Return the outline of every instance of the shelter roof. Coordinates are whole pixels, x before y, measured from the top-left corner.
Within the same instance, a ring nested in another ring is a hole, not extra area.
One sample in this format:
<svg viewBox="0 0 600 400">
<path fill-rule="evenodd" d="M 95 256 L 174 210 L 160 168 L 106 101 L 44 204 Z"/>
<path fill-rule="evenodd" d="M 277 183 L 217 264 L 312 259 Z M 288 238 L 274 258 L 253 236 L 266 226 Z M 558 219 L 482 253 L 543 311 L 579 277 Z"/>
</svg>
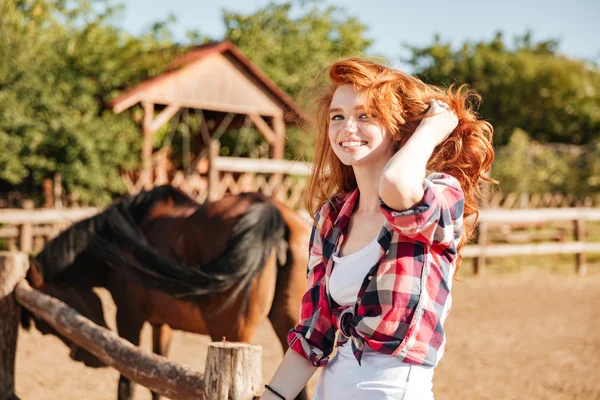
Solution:
<svg viewBox="0 0 600 400">
<path fill-rule="evenodd" d="M 264 116 L 274 116 L 283 113 L 286 123 L 308 125 L 310 120 L 307 114 L 280 88 L 256 66 L 231 42 L 226 41 L 200 46 L 175 59 L 166 72 L 148 80 L 125 92 L 109 103 L 115 112 L 119 113 L 142 101 L 166 105 L 175 104 L 185 107 L 243 114 L 256 114 Z"/>
</svg>

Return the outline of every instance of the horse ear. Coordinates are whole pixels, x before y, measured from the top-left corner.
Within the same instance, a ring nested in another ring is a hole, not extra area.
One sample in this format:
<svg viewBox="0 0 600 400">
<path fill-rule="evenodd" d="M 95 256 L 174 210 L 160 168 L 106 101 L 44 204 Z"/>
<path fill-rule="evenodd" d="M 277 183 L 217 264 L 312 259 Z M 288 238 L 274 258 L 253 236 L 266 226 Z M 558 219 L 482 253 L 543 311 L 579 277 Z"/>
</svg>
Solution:
<svg viewBox="0 0 600 400">
<path fill-rule="evenodd" d="M 38 289 L 44 285 L 43 265 L 35 258 L 29 255 L 29 264 L 30 266 L 27 273 L 26 278 L 30 285 L 34 288 Z"/>
</svg>

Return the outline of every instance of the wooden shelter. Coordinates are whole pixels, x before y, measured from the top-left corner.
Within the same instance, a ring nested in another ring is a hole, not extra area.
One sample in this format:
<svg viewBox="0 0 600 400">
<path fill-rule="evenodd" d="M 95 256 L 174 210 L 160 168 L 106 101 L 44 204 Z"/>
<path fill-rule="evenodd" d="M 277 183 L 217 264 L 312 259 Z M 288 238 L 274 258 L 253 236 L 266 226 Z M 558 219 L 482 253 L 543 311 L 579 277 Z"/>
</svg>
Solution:
<svg viewBox="0 0 600 400">
<path fill-rule="evenodd" d="M 262 134 L 270 146 L 272 159 L 282 159 L 284 153 L 286 124 L 308 124 L 308 117 L 289 96 L 273 82 L 230 42 L 220 42 L 199 47 L 174 60 L 167 72 L 144 82 L 113 100 L 110 104 L 115 113 L 119 113 L 141 102 L 144 112 L 143 123 L 142 170 L 140 176 L 146 188 L 152 185 L 152 138 L 154 133 L 177 114 L 181 108 L 204 110 L 215 115 L 220 115 L 220 124 L 210 130 L 203 117 L 201 128 L 202 137 L 207 149 L 211 140 L 216 140 L 231 123 L 237 115 L 246 115 Z"/>
</svg>

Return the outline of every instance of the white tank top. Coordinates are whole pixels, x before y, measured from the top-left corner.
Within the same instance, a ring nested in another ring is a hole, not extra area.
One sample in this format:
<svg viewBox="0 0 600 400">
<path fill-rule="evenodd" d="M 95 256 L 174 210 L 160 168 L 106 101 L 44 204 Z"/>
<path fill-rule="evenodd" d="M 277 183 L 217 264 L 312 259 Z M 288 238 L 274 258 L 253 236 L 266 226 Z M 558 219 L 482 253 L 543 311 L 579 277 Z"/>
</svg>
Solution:
<svg viewBox="0 0 600 400">
<path fill-rule="evenodd" d="M 334 266 L 332 272 L 329 282 L 329 291 L 333 300 L 341 306 L 351 306 L 355 305 L 361 285 L 365 277 L 378 260 L 380 256 L 380 246 L 376 238 L 363 248 L 351 254 L 341 257 L 333 255 Z"/>
<path fill-rule="evenodd" d="M 366 346 L 360 367 L 357 363 L 349 342 L 337 348 L 337 353 L 321 372 L 313 400 L 347 399 L 366 400 L 402 399 L 409 400 L 433 400 L 432 387 L 433 368 L 403 363 L 399 358 L 378 353 Z M 334 266 L 329 282 L 329 292 L 334 301 L 341 306 L 355 306 L 362 281 L 380 257 L 380 247 L 376 239 L 358 251 L 343 257 L 333 256 Z"/>
</svg>

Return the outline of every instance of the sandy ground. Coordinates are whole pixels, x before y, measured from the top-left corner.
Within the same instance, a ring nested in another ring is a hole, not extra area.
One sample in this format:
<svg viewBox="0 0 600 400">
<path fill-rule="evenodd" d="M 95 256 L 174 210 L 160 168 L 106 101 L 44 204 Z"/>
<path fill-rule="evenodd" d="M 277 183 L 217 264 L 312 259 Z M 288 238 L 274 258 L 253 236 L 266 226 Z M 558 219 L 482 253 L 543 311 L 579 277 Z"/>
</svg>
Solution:
<svg viewBox="0 0 600 400">
<path fill-rule="evenodd" d="M 600 273 L 582 278 L 567 274 L 526 273 L 480 278 L 465 277 L 454 284 L 454 307 L 446 323 L 448 340 L 446 353 L 436 371 L 434 384 L 435 400 L 475 399 L 489 399 L 600 400 Z M 24 400 L 39 399 L 116 400 L 117 371 L 108 368 L 91 369 L 68 359 L 68 349 L 53 336 L 41 336 L 37 331 L 27 332 L 21 331 L 18 344 L 16 386 L 18 396 Z M 209 337 L 177 332 L 174 338 L 170 359 L 202 371 Z M 282 351 L 270 325 L 266 321 L 254 339 L 254 343 L 263 346 L 263 374 L 266 382 L 271 377 L 282 357 Z M 138 385 L 135 400 L 150 399 L 149 390 Z M 147 326 L 143 332 L 142 347 L 150 351 L 150 331 Z M 114 308 L 111 301 L 105 301 L 109 316 L 114 317 Z M 309 382 L 309 392 L 313 391 L 317 380 L 317 375 Z M 110 298 L 102 293 L 105 300 Z"/>
</svg>

